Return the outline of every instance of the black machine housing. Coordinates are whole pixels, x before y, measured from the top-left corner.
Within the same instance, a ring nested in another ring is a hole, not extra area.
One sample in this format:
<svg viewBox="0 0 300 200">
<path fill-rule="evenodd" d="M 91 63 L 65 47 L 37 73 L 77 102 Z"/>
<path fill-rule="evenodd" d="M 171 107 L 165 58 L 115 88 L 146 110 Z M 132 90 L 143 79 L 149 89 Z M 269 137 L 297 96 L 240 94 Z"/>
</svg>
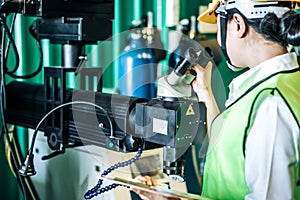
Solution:
<svg viewBox="0 0 300 200">
<path fill-rule="evenodd" d="M 131 97 L 114 94 L 107 94 L 100 91 L 96 92 L 89 90 L 59 87 L 60 83 L 47 82 L 43 85 L 23 82 L 13 81 L 7 87 L 7 122 L 13 124 L 30 128 L 35 128 L 38 123 L 47 112 L 59 105 L 67 102 L 78 101 L 92 102 L 104 108 L 108 113 L 114 125 L 114 135 L 119 145 L 111 150 L 126 152 L 137 150 L 138 146 L 133 147 L 127 144 L 125 146 L 126 137 L 142 138 L 148 147 L 157 147 L 168 146 L 173 148 L 186 147 L 196 143 L 201 143 L 206 132 L 206 109 L 204 104 L 193 99 L 177 99 L 173 101 L 167 100 L 163 98 L 156 98 L 149 100 L 142 98 Z M 99 110 L 95 110 L 92 106 L 78 105 L 74 105 L 57 111 L 51 115 L 42 128 L 48 138 L 49 146 L 55 150 L 62 144 L 66 146 L 71 145 L 94 144 L 104 147 L 108 147 L 111 141 L 107 139 L 111 132 L 106 116 Z M 53 76 L 53 71 L 61 71 L 70 72 L 69 68 L 56 68 L 46 67 L 46 71 L 50 70 Z M 74 112 L 82 116 L 82 124 L 80 121 L 75 123 L 73 118 Z M 94 123 L 83 119 L 91 119 L 96 114 L 98 121 Z M 50 80 L 65 80 L 56 78 Z M 100 122 L 104 125 L 99 128 Z M 85 134 L 77 134 L 82 131 Z M 80 88 L 87 88 L 83 86 Z"/>
<path fill-rule="evenodd" d="M 44 74 L 55 77 L 45 77 L 45 80 L 51 80 L 55 82 L 46 81 L 44 85 L 13 81 L 7 87 L 7 121 L 8 123 L 34 129 L 45 114 L 57 106 L 67 102 L 78 101 L 93 102 L 106 110 L 113 125 L 113 130 L 110 128 L 107 117 L 102 111 L 96 109 L 91 106 L 79 105 L 75 105 L 64 108 L 53 113 L 49 117 L 41 128 L 47 138 L 49 147 L 58 153 L 62 153 L 69 147 L 92 144 L 115 151 L 122 152 L 130 152 L 135 151 L 141 146 L 143 149 L 164 148 L 164 171 L 168 174 L 174 174 L 183 176 L 183 169 L 185 153 L 190 146 L 196 144 L 201 144 L 206 136 L 206 108 L 204 104 L 194 99 L 172 99 L 156 98 L 148 100 L 141 98 L 131 97 L 114 94 L 107 94 L 100 91 L 96 92 L 82 88 L 90 88 L 83 85 L 79 89 L 75 89 L 63 87 L 65 83 L 56 83 L 57 80 L 64 81 L 64 76 L 58 79 L 57 75 L 69 73 L 72 69 L 64 68 L 47 67 Z M 94 118 L 96 115 L 96 120 L 88 120 Z M 82 80 L 82 85 L 86 82 Z M 111 137 L 111 132 L 113 132 L 113 137 Z M 80 117 L 74 118 L 75 115 Z"/>
<path fill-rule="evenodd" d="M 206 134 L 206 109 L 204 104 L 194 99 L 172 99 L 156 98 L 149 100 L 141 98 L 123 96 L 115 94 L 106 94 L 102 92 L 101 68 L 81 68 L 81 83 L 79 89 L 67 88 L 66 79 L 67 74 L 76 72 L 79 56 L 84 55 L 84 45 L 95 43 L 100 40 L 104 40 L 111 36 L 114 5 L 114 0 L 31 0 L 27 1 L 11 0 L 1 3 L 1 13 L 20 12 L 26 15 L 40 17 L 33 24 L 36 40 L 49 39 L 51 43 L 63 44 L 65 52 L 63 57 L 69 65 L 64 64 L 60 67 L 44 67 L 44 84 L 38 84 L 14 81 L 8 84 L 6 94 L 6 116 L 6 122 L 12 124 L 35 129 L 40 120 L 49 112 L 58 106 L 68 102 L 77 101 L 93 102 L 103 108 L 109 114 L 109 119 L 100 111 L 91 106 L 79 105 L 64 107 L 51 114 L 41 128 L 47 138 L 49 146 L 56 154 L 63 153 L 66 148 L 82 145 L 92 144 L 120 152 L 128 152 L 135 151 L 141 146 L 145 149 L 164 148 L 164 169 L 167 174 L 182 174 L 182 162 L 185 150 L 191 145 L 201 143 Z M 86 83 L 86 75 L 91 81 L 95 76 L 98 80 L 97 91 L 93 91 L 89 88 L 96 88 Z M 108 119 L 112 121 L 113 127 L 109 126 Z M 92 121 L 86 120 L 94 117 L 98 120 Z M 74 117 L 74 111 L 80 119 Z M 71 44 L 71 51 L 66 50 Z"/>
<path fill-rule="evenodd" d="M 50 39 L 51 43 L 55 43 L 62 44 L 66 43 L 71 44 L 88 44 L 95 43 L 98 41 L 108 39 L 112 34 L 112 20 L 114 17 L 114 0 L 30 0 L 26 1 L 22 0 L 1 0 L 0 13 L 21 13 L 27 16 L 40 17 L 34 23 L 37 39 Z"/>
</svg>

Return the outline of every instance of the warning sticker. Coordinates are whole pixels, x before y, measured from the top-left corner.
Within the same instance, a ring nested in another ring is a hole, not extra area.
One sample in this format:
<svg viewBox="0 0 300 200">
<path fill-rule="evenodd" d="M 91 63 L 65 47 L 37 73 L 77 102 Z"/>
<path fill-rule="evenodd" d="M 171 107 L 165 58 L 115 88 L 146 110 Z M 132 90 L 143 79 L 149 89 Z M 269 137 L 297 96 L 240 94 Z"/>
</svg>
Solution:
<svg viewBox="0 0 300 200">
<path fill-rule="evenodd" d="M 191 103 L 188 108 L 186 114 L 187 115 L 195 115 L 195 113 L 193 107 L 193 103 Z"/>
</svg>

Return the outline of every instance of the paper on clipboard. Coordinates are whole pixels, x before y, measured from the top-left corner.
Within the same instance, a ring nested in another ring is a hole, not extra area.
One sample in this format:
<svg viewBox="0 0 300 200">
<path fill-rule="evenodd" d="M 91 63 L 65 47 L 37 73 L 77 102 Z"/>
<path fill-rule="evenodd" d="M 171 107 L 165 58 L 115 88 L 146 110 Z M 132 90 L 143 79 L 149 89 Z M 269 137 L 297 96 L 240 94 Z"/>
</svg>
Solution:
<svg viewBox="0 0 300 200">
<path fill-rule="evenodd" d="M 136 189 L 141 190 L 147 192 L 158 194 L 165 197 L 173 199 L 192 200 L 211 200 L 211 199 L 195 194 L 182 192 L 178 191 L 155 186 L 148 186 L 143 183 L 124 179 L 116 177 L 101 177 L 101 179 L 111 182 L 128 186 L 132 189 Z"/>
</svg>

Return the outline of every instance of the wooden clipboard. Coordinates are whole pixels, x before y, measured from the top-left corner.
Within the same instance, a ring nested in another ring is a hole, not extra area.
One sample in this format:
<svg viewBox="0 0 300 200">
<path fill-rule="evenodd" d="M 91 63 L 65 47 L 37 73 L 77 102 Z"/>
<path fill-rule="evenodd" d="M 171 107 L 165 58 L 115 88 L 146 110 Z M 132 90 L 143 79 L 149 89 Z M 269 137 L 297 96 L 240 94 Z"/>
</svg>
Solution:
<svg viewBox="0 0 300 200">
<path fill-rule="evenodd" d="M 101 177 L 101 179 L 118 184 L 122 184 L 123 185 L 128 186 L 132 189 L 142 190 L 142 191 L 158 194 L 161 196 L 166 197 L 172 199 L 192 200 L 211 200 L 211 199 L 195 194 L 182 192 L 174 190 L 168 189 L 163 188 L 158 186 L 147 186 L 146 184 L 139 182 L 137 182 L 120 178 L 116 177 Z"/>
</svg>

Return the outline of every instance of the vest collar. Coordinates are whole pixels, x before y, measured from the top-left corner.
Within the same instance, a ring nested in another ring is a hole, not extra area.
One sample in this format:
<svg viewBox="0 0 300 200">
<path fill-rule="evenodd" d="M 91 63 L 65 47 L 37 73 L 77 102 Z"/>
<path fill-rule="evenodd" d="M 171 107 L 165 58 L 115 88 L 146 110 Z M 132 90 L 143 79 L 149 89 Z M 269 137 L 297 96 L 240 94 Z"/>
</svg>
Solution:
<svg viewBox="0 0 300 200">
<path fill-rule="evenodd" d="M 297 62 L 297 55 L 294 53 L 287 53 L 270 59 L 252 68 L 240 75 L 234 79 L 232 81 L 229 86 L 229 93 L 228 98 L 225 105 L 227 107 L 237 100 L 239 98 L 254 85 L 272 75 L 282 71 L 289 71 L 299 67 L 298 63 Z"/>
</svg>

